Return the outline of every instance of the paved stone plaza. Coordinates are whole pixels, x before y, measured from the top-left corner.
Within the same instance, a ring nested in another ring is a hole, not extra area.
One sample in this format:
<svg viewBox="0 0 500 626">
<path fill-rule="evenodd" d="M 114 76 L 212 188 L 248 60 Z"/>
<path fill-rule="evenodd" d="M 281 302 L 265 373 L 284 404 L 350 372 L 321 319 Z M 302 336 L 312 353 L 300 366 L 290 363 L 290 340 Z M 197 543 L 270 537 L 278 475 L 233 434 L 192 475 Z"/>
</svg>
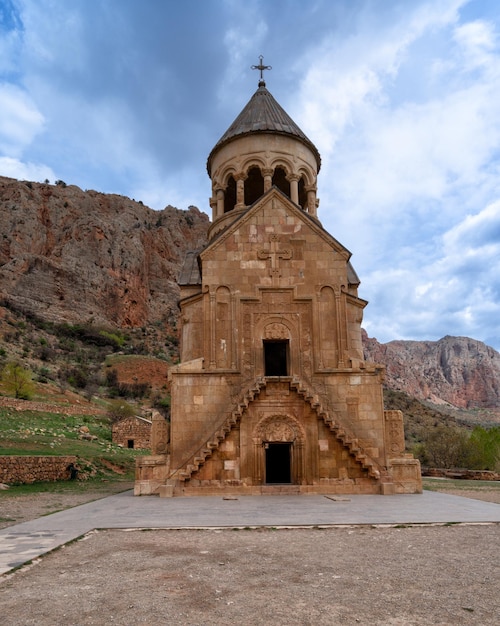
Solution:
<svg viewBox="0 0 500 626">
<path fill-rule="evenodd" d="M 374 495 L 326 496 L 240 496 L 230 499 L 214 496 L 168 498 L 134 498 L 131 490 L 40 518 L 0 530 L 0 575 L 95 529 L 153 528 L 160 529 L 263 527 L 304 527 L 358 525 L 441 524 L 459 523 L 470 524 L 500 523 L 500 505 L 462 497 L 430 492 L 414 495 L 396 495 L 384 497 Z"/>
</svg>

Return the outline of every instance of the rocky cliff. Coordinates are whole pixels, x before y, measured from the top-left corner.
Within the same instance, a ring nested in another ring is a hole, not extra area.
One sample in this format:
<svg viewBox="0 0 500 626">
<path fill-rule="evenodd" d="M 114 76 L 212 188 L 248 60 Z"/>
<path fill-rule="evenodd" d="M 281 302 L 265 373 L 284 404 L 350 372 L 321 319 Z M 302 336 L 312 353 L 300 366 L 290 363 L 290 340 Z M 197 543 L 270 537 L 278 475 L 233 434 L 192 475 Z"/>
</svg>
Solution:
<svg viewBox="0 0 500 626">
<path fill-rule="evenodd" d="M 381 345 L 376 339 L 370 338 L 363 332 L 363 341 L 366 360 L 386 365 L 386 386 L 391 389 L 404 392 L 411 396 L 437 404 L 448 403 L 461 408 L 486 407 L 500 407 L 500 353 L 481 342 L 469 338 L 447 336 L 437 341 L 393 341 Z"/>
<path fill-rule="evenodd" d="M 0 176 L 0 299 L 11 306 L 52 322 L 89 322 L 125 327 L 135 327 L 155 323 L 177 315 L 178 290 L 176 280 L 186 250 L 204 246 L 209 217 L 192 206 L 187 212 L 168 206 L 162 211 L 154 211 L 126 197 L 82 190 L 75 186 L 67 186 L 61 181 L 55 185 L 24 182 Z"/>
</svg>

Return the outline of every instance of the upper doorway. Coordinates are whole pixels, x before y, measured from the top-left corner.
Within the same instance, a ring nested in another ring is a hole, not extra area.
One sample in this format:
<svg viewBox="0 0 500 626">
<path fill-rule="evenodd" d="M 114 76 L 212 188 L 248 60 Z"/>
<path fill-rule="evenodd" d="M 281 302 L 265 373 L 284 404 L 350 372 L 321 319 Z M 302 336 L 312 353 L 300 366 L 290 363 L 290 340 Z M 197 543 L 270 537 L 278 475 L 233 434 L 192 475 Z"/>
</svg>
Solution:
<svg viewBox="0 0 500 626">
<path fill-rule="evenodd" d="M 288 364 L 289 340 L 264 340 L 264 364 L 265 376 L 289 376 L 288 370 L 289 370 Z"/>
</svg>

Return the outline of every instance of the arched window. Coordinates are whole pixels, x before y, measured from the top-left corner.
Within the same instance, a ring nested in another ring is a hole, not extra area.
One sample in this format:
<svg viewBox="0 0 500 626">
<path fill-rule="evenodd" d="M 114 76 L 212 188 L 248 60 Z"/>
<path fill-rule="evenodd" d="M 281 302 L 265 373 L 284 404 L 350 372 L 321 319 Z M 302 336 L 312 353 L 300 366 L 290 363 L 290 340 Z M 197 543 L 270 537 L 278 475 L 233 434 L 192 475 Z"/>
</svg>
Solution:
<svg viewBox="0 0 500 626">
<path fill-rule="evenodd" d="M 299 202 L 298 202 L 300 207 L 305 210 L 307 209 L 307 193 L 305 190 L 305 184 L 304 177 L 302 176 L 299 181 L 298 186 L 298 196 Z"/>
<path fill-rule="evenodd" d="M 290 184 L 286 177 L 286 173 L 283 168 L 277 167 L 274 172 L 272 180 L 272 184 L 274 185 L 289 197 L 290 197 Z"/>
<path fill-rule="evenodd" d="M 252 167 L 248 172 L 244 188 L 244 202 L 246 206 L 250 206 L 252 204 L 262 196 L 264 192 L 264 180 L 261 172 L 258 167 Z"/>
<path fill-rule="evenodd" d="M 228 180 L 228 181 L 224 196 L 224 214 L 234 209 L 236 202 L 236 182 L 233 176 L 231 175 Z"/>
</svg>

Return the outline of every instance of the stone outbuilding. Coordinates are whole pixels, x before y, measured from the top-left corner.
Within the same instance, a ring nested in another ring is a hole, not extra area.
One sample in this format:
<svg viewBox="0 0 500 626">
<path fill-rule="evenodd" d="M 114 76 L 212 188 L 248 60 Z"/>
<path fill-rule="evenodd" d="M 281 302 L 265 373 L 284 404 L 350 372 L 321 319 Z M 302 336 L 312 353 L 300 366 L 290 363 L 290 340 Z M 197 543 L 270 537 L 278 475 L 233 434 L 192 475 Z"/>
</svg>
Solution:
<svg viewBox="0 0 500 626">
<path fill-rule="evenodd" d="M 416 493 L 421 491 L 420 463 L 405 451 L 402 414 L 398 411 L 384 411 L 382 387 L 385 367 L 364 361 L 360 327 L 366 302 L 358 295 L 359 279 L 351 263 L 351 253 L 322 227 L 317 215 L 317 176 L 322 162 L 317 149 L 271 95 L 261 77 L 257 91 L 208 156 L 207 169 L 212 182 L 212 220 L 207 247 L 188 255 L 179 279 L 180 290 L 181 362 L 170 370 L 172 403 L 168 454 L 160 424 L 157 443 L 153 433 L 152 456 L 138 459 L 135 495 L 261 494 L 265 493 L 366 494 Z"/>
<path fill-rule="evenodd" d="M 139 416 L 131 416 L 120 419 L 112 425 L 112 442 L 125 448 L 134 449 L 151 449 L 151 435 L 152 421 Z"/>
</svg>

